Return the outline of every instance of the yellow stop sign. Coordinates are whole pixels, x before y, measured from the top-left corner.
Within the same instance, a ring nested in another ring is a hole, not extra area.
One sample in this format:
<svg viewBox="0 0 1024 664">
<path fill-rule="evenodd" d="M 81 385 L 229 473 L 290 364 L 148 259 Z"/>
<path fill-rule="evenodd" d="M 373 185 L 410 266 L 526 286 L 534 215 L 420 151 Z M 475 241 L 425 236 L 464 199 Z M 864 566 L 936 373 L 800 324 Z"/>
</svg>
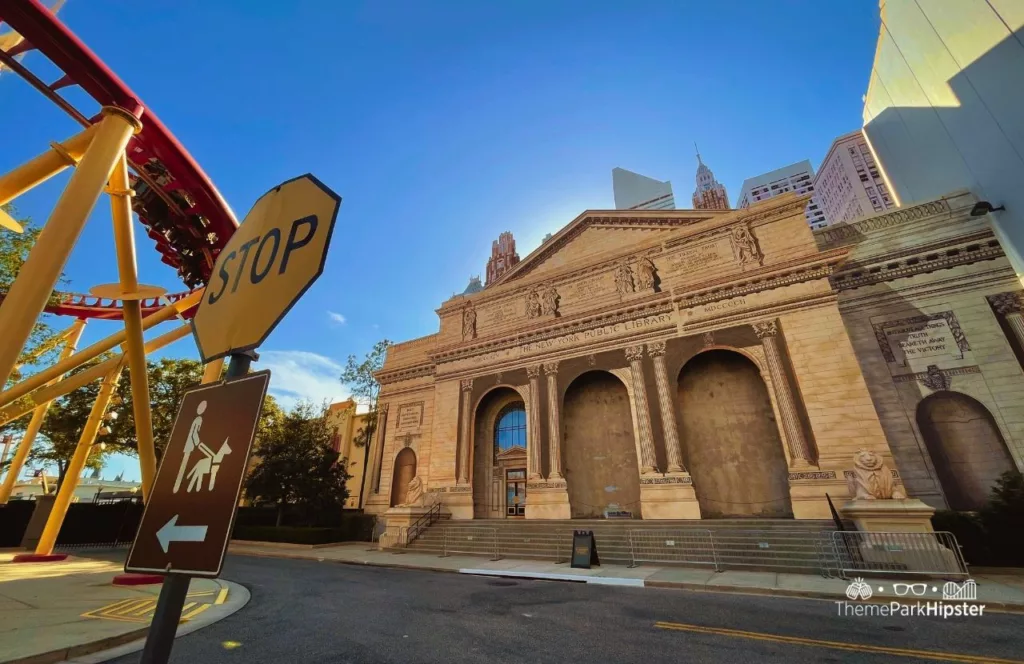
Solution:
<svg viewBox="0 0 1024 664">
<path fill-rule="evenodd" d="M 193 333 L 203 361 L 208 362 L 231 353 L 255 349 L 263 342 L 293 305 L 322 273 L 341 198 L 310 173 L 280 184 L 259 198 L 217 258 L 211 277 L 192 323 Z"/>
</svg>

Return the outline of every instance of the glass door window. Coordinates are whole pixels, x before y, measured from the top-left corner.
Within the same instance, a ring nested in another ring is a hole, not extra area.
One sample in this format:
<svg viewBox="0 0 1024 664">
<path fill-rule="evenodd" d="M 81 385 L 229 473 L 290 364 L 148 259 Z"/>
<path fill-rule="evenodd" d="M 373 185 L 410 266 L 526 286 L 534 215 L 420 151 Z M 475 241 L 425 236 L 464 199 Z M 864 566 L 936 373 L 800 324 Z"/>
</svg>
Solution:
<svg viewBox="0 0 1024 664">
<path fill-rule="evenodd" d="M 507 516 L 514 517 L 521 517 L 525 515 L 526 493 L 526 470 L 509 470 L 506 474 L 506 504 Z"/>
</svg>

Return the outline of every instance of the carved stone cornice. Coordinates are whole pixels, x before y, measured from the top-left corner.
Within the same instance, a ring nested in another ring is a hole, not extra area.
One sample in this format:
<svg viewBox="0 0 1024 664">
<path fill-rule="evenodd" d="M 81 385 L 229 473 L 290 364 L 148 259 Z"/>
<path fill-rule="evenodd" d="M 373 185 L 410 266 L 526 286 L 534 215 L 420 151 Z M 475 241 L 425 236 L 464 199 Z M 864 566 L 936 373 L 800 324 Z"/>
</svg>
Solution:
<svg viewBox="0 0 1024 664">
<path fill-rule="evenodd" d="M 765 321 L 751 324 L 758 339 L 763 339 L 767 337 L 775 337 L 778 332 L 777 322 L 773 320 L 769 321 Z"/>
<path fill-rule="evenodd" d="M 375 374 L 378 383 L 382 385 L 434 375 L 436 366 L 432 363 L 425 364 L 420 364 L 389 371 L 380 371 Z"/>
<path fill-rule="evenodd" d="M 1014 313 L 1020 313 L 1024 307 L 1024 292 L 1016 291 L 1018 292 L 1006 292 L 986 297 L 994 309 L 1000 315 L 1005 316 Z"/>
<path fill-rule="evenodd" d="M 865 233 L 902 224 L 934 215 L 951 212 L 948 202 L 943 199 L 901 209 L 891 212 L 870 217 L 851 224 L 838 224 L 816 231 L 815 234 L 822 242 L 830 244 L 850 240 L 857 240 Z"/>
<path fill-rule="evenodd" d="M 830 277 L 830 281 L 836 290 L 845 290 L 960 266 L 994 259 L 1005 255 L 1001 247 L 991 232 L 983 232 L 975 236 L 979 241 L 964 245 L 966 238 L 957 239 L 962 246 L 949 247 L 947 243 L 942 243 L 940 250 L 931 250 L 931 247 L 920 247 L 895 254 L 872 258 L 869 264 L 861 263 L 844 265 L 842 269 Z"/>
</svg>

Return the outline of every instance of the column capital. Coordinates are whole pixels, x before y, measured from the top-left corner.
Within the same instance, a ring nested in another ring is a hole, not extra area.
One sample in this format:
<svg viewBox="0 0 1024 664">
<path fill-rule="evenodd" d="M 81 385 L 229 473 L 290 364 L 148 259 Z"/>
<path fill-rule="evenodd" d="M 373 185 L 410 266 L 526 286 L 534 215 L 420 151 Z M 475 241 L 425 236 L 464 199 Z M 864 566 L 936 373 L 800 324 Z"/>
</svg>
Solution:
<svg viewBox="0 0 1024 664">
<path fill-rule="evenodd" d="M 752 324 L 755 333 L 759 339 L 763 339 L 777 336 L 778 332 L 777 322 L 773 320 L 769 321 L 765 321 Z"/>
<path fill-rule="evenodd" d="M 382 403 L 378 403 L 377 408 L 378 416 L 380 415 L 387 414 L 389 407 L 389 402 Z"/>
<path fill-rule="evenodd" d="M 558 360 L 553 362 L 547 362 L 543 364 L 543 369 L 545 374 L 549 376 L 557 374 L 559 365 Z"/>
<path fill-rule="evenodd" d="M 1020 313 L 1024 307 L 1024 293 L 1018 292 L 1006 292 L 988 296 L 988 300 L 997 313 L 1005 316 L 1014 313 Z"/>
<path fill-rule="evenodd" d="M 536 378 L 540 376 L 541 372 L 541 365 L 536 365 L 532 366 L 529 366 L 526 368 L 528 377 L 532 379 L 532 378 Z"/>
<path fill-rule="evenodd" d="M 642 360 L 643 354 L 643 345 L 638 345 L 636 346 L 631 346 L 624 349 L 625 354 L 627 361 L 632 362 Z"/>
<path fill-rule="evenodd" d="M 666 349 L 666 342 L 662 340 L 663 341 L 657 341 L 646 344 L 648 354 L 652 357 L 664 356 Z"/>
<path fill-rule="evenodd" d="M 465 392 L 472 390 L 473 384 L 473 378 L 461 379 L 461 390 Z"/>
</svg>

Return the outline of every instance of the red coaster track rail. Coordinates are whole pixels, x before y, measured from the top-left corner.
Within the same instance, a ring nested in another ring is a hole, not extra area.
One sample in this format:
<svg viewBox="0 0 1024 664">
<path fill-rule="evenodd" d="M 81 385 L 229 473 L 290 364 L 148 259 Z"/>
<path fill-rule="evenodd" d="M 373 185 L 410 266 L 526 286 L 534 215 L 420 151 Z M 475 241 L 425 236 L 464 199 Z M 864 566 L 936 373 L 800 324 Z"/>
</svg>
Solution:
<svg viewBox="0 0 1024 664">
<path fill-rule="evenodd" d="M 24 37 L 24 41 L 5 52 L 0 49 L 0 62 L 22 77 L 81 124 L 89 125 L 99 117 L 89 118 L 58 93 L 61 88 L 77 85 L 101 106 L 114 105 L 133 111 L 141 108 L 142 131 L 132 139 L 127 150 L 133 172 L 132 186 L 136 193 L 132 205 L 165 263 L 176 268 L 184 283 L 191 289 L 207 283 L 217 255 L 237 228 L 237 222 L 231 210 L 203 170 L 149 107 L 74 34 L 37 0 L 1 0 L 0 21 Z M 113 318 L 113 303 L 106 305 L 89 295 L 68 295 L 66 304 L 49 308 L 53 312 L 79 316 L 90 312 L 98 317 Z M 48 85 L 14 58 L 33 49 L 40 52 L 62 71 L 63 76 Z"/>
</svg>

